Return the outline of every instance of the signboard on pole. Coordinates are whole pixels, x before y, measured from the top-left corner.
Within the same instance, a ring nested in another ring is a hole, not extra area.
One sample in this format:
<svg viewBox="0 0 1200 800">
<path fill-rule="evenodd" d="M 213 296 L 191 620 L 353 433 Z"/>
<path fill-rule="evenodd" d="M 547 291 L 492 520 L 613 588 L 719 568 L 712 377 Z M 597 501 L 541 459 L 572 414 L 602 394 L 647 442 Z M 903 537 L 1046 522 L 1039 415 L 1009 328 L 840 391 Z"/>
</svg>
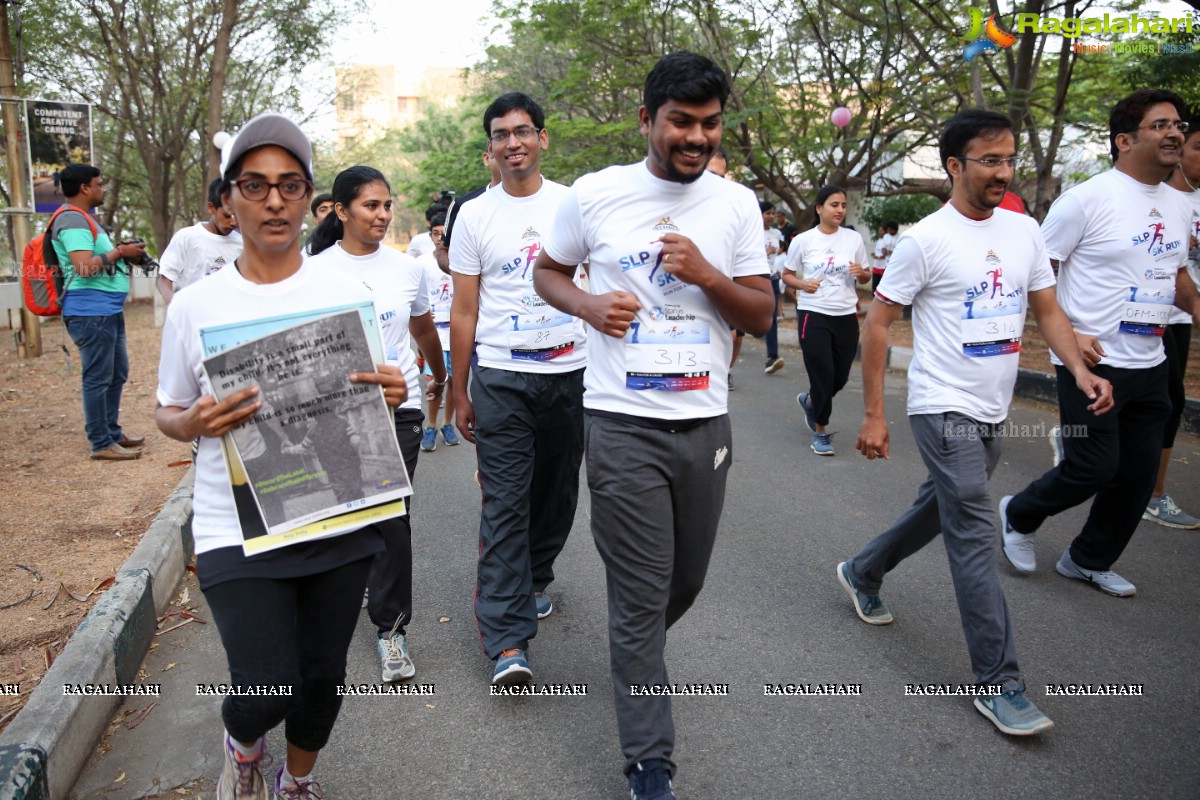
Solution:
<svg viewBox="0 0 1200 800">
<path fill-rule="evenodd" d="M 69 163 L 92 163 L 92 138 L 91 105 L 50 100 L 26 100 L 30 165 L 35 213 L 51 213 L 64 202 L 59 180 L 60 171 Z"/>
</svg>

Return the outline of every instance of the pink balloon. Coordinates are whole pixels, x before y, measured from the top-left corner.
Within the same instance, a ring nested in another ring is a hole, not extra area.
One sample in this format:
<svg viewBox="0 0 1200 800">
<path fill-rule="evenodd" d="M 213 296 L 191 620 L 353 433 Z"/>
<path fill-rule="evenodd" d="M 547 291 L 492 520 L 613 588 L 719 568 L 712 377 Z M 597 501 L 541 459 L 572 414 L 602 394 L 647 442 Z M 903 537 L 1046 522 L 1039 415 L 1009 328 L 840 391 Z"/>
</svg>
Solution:
<svg viewBox="0 0 1200 800">
<path fill-rule="evenodd" d="M 838 107 L 831 113 L 831 120 L 834 125 L 840 128 L 844 128 L 851 122 L 852 116 L 850 110 L 845 107 Z"/>
</svg>

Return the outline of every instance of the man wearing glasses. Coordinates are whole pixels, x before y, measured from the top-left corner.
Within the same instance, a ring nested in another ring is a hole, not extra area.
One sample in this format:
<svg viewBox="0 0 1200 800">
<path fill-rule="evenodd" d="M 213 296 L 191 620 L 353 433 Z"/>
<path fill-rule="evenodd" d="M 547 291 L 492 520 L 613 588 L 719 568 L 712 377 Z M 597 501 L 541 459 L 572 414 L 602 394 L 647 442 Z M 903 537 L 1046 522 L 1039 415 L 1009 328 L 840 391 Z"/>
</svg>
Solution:
<svg viewBox="0 0 1200 800">
<path fill-rule="evenodd" d="M 485 111 L 483 123 L 492 160 L 500 166 L 501 184 L 461 208 L 448 252 L 454 287 L 450 332 L 456 422 L 462 437 L 476 445 L 482 500 L 475 608 L 483 649 L 496 662 L 492 684 L 507 685 L 532 679 L 527 657 L 528 642 L 537 634 L 538 620 L 551 614 L 554 605 L 544 591 L 553 578 L 553 562 L 564 545 L 574 519 L 583 446 L 584 332 L 580 321 L 547 305 L 533 287 L 533 267 L 567 187 L 542 178 L 539 159 L 549 143 L 541 107 L 529 96 L 515 92 L 499 96 Z"/>
<path fill-rule="evenodd" d="M 1083 528 L 1055 565 L 1058 573 L 1119 597 L 1134 596 L 1135 586 L 1111 570 L 1130 540 L 1151 497 L 1156 478 L 1166 421 L 1171 410 L 1162 337 L 1174 306 L 1194 314 L 1200 310 L 1196 290 L 1186 270 L 1189 214 L 1178 194 L 1163 182 L 1180 161 L 1187 125 L 1183 100 L 1170 90 L 1141 89 L 1119 101 L 1111 110 L 1109 142 L 1114 168 L 1064 193 L 1053 205 L 1042 226 L 1051 262 L 1059 267 L 1059 301 L 1076 330 L 1077 343 L 1088 365 L 1113 385 L 1115 412 L 1098 418 L 1087 411 L 1058 355 L 1054 355 L 1063 433 L 1064 460 L 1020 492 L 999 502 L 1005 556 L 1018 571 L 1035 571 L 1035 532 L 1046 519 L 1095 497 Z"/>
</svg>

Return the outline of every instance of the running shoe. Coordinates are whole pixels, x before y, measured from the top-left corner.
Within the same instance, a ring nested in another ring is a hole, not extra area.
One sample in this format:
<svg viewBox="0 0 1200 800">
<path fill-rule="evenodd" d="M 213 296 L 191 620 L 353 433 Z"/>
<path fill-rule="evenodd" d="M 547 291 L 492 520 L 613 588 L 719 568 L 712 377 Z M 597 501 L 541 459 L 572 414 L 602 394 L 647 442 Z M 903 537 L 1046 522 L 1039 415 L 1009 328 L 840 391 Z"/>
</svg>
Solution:
<svg viewBox="0 0 1200 800">
<path fill-rule="evenodd" d="M 1165 493 L 1162 497 L 1151 499 L 1146 510 L 1143 514 L 1143 518 L 1157 523 L 1166 527 L 1181 529 L 1200 529 L 1200 520 L 1184 511 Z"/>
<path fill-rule="evenodd" d="M 277 800 L 323 800 L 324 795 L 319 784 L 310 778 L 297 781 L 289 781 L 285 784 L 283 780 L 284 767 L 280 767 L 276 774 L 274 786 L 274 795 Z"/>
<path fill-rule="evenodd" d="M 1101 591 L 1116 597 L 1130 597 L 1135 595 L 1136 590 L 1135 586 L 1111 570 L 1091 570 L 1080 567 L 1070 558 L 1068 546 L 1056 566 L 1056 571 L 1062 576 L 1087 582 Z"/>
<path fill-rule="evenodd" d="M 543 619 L 551 615 L 554 610 L 554 605 L 551 598 L 543 592 L 533 592 L 534 596 L 537 614 L 537 619 Z"/>
<path fill-rule="evenodd" d="M 441 429 L 442 436 L 444 441 L 447 446 L 456 446 L 460 444 L 460 440 L 454 428 L 454 424 L 445 424 Z"/>
<path fill-rule="evenodd" d="M 835 451 L 831 441 L 834 433 L 813 433 L 811 448 L 815 454 L 822 456 L 835 456 Z"/>
<path fill-rule="evenodd" d="M 408 679 L 415 675 L 415 666 L 410 656 L 405 634 L 396 632 L 377 639 L 377 650 L 380 657 L 382 668 L 382 681 L 389 682 Z"/>
<path fill-rule="evenodd" d="M 1057 467 L 1061 462 L 1065 460 L 1065 451 L 1063 439 L 1063 434 L 1061 426 L 1057 425 L 1050 430 L 1048 435 L 1048 439 L 1053 455 L 1053 466 Z"/>
<path fill-rule="evenodd" d="M 893 622 L 894 618 L 882 600 L 878 595 L 870 595 L 863 592 L 853 583 L 849 576 L 846 562 L 840 562 L 837 568 L 837 575 L 839 582 L 851 597 L 857 614 L 864 622 L 874 625 L 885 625 Z"/>
<path fill-rule="evenodd" d="M 805 423 L 811 432 L 816 433 L 817 424 L 812 411 L 810 396 L 808 392 L 804 392 L 797 395 L 797 402 L 801 407 L 803 411 L 805 419 Z"/>
<path fill-rule="evenodd" d="M 259 742 L 259 755 L 248 758 L 238 752 L 227 732 L 223 732 L 224 766 L 217 785 L 216 800 L 268 800 L 268 789 L 260 768 L 265 759 L 265 737 Z"/>
<path fill-rule="evenodd" d="M 764 371 L 765 374 L 773 374 L 781 369 L 785 366 L 785 360 L 777 356 L 775 357 L 766 359 Z"/>
<path fill-rule="evenodd" d="M 497 661 L 492 681 L 492 685 L 513 685 L 532 681 L 532 672 L 528 664 L 525 649 L 511 648 L 502 652 Z"/>
<path fill-rule="evenodd" d="M 656 759 L 637 763 L 628 776 L 631 800 L 676 800 L 670 773 L 666 769 L 663 761 Z"/>
<path fill-rule="evenodd" d="M 423 430 L 421 446 L 421 451 L 430 452 L 436 450 L 437 429 L 432 427 L 427 427 Z"/>
<path fill-rule="evenodd" d="M 1009 525 L 1007 518 L 1007 507 L 1013 496 L 1006 496 L 1001 499 L 998 508 L 998 512 L 1002 536 L 1003 551 L 1010 564 L 1019 571 L 1025 573 L 1033 573 L 1036 568 L 1036 550 L 1034 534 L 1023 534 L 1016 531 Z"/>
<path fill-rule="evenodd" d="M 1025 695 L 1025 689 L 1021 688 L 993 696 L 980 696 L 975 698 L 974 706 L 1003 733 L 1015 736 L 1027 736 L 1040 733 L 1053 727 L 1053 722 L 1040 711 Z"/>
</svg>

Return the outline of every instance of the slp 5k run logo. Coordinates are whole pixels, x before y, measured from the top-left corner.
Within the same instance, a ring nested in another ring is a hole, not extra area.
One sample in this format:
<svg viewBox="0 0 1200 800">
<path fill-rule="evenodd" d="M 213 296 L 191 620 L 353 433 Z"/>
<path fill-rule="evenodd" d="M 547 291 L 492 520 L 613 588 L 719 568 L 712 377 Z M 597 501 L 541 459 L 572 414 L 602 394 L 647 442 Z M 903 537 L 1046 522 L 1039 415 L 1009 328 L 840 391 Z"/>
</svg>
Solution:
<svg viewBox="0 0 1200 800">
<path fill-rule="evenodd" d="M 994 14 L 987 17 L 985 22 L 982 10 L 971 6 L 968 10 L 970 18 L 969 29 L 964 39 L 969 42 L 964 49 L 963 54 L 965 62 L 969 63 L 982 53 L 989 52 L 997 52 L 1012 45 L 1016 40 L 1016 36 L 1001 28 Z"/>
</svg>

